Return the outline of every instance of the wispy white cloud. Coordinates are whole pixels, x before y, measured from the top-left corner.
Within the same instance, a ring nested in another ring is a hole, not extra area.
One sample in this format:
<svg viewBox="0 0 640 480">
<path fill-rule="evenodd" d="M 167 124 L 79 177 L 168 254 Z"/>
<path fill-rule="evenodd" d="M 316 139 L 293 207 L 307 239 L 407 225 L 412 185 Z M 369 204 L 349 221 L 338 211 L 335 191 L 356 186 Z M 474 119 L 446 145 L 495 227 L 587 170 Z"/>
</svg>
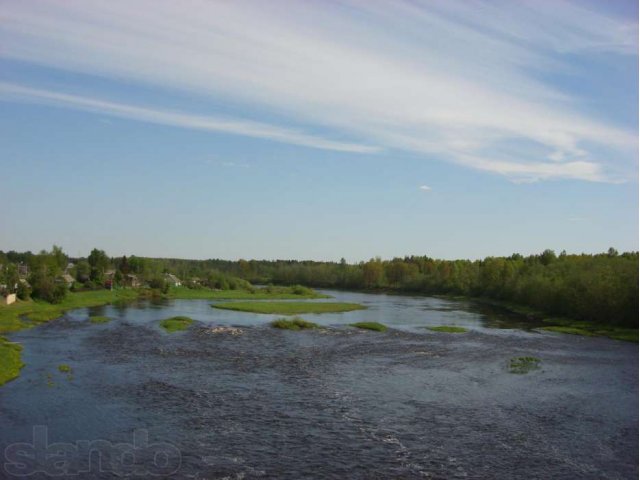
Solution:
<svg viewBox="0 0 640 480">
<path fill-rule="evenodd" d="M 418 188 L 422 191 L 431 191 L 431 187 L 430 187 L 426 185 L 422 185 Z"/>
<path fill-rule="evenodd" d="M 161 107 L 147 108 L 39 90 L 38 99 L 152 122 L 249 135 L 309 146 L 357 152 L 373 152 L 375 147 L 361 144 L 360 138 L 379 148 L 396 148 L 506 176 L 517 181 L 569 178 L 592 181 L 611 181 L 635 175 L 638 134 L 582 113 L 578 102 L 543 82 L 541 73 L 570 70 L 572 64 L 563 62 L 563 52 L 581 55 L 596 51 L 619 55 L 637 55 L 637 22 L 590 10 L 568 1 L 505 2 L 427 2 L 372 0 L 333 2 L 243 1 L 225 2 L 150 0 L 127 1 L 71 0 L 64 2 L 30 0 L 5 4 L 0 32 L 2 57 L 195 93 L 205 98 L 228 98 L 250 111 L 254 105 L 275 111 L 288 120 L 289 128 L 167 111 Z M 298 124 L 333 130 L 360 141 L 337 142 L 300 133 Z"/>
<path fill-rule="evenodd" d="M 374 153 L 380 149 L 365 145 L 333 141 L 318 137 L 262 123 L 219 118 L 212 116 L 204 116 L 142 107 L 37 89 L 27 88 L 17 85 L 0 82 L 0 98 L 50 104 L 108 115 L 164 125 L 260 138 L 314 148 L 355 153 Z"/>
</svg>

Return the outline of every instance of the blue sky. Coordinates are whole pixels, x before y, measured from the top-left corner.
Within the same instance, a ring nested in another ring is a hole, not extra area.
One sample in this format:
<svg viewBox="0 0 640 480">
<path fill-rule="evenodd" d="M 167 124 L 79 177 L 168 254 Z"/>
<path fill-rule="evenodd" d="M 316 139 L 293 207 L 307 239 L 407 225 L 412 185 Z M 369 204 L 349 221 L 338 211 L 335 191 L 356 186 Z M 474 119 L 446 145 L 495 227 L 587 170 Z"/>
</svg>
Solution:
<svg viewBox="0 0 640 480">
<path fill-rule="evenodd" d="M 445 258 L 466 258 L 539 252 L 547 248 L 577 252 L 638 250 L 638 2 L 387 1 L 265 2 L 72 0 L 64 1 L 3 2 L 0 26 L 0 201 L 5 206 L 0 236 L 0 250 L 39 250 L 58 243 L 71 255 L 85 255 L 95 246 L 111 254 L 195 258 L 287 258 L 354 261 L 414 254 Z"/>
</svg>

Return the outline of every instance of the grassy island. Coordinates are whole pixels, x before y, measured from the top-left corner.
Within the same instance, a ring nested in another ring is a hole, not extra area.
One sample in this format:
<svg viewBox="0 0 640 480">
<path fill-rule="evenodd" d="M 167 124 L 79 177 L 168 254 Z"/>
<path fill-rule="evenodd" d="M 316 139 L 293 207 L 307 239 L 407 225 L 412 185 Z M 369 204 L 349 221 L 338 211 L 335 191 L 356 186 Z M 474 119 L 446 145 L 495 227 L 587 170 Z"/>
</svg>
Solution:
<svg viewBox="0 0 640 480">
<path fill-rule="evenodd" d="M 160 322 L 161 327 L 165 329 L 169 333 L 186 330 L 193 322 L 191 318 L 183 316 L 178 316 L 166 319 Z"/>
<path fill-rule="evenodd" d="M 449 333 L 465 333 L 469 330 L 463 327 L 453 326 L 434 326 L 432 327 L 425 327 L 428 329 L 432 331 L 438 332 Z"/>
<path fill-rule="evenodd" d="M 182 287 L 172 287 L 167 294 L 167 298 L 184 299 L 194 299 L 247 300 L 287 300 L 306 299 L 331 298 L 327 295 L 321 294 L 312 289 L 300 286 L 282 287 L 276 287 L 270 286 L 261 288 L 228 290 L 216 290 L 204 288 L 193 289 Z"/>
<path fill-rule="evenodd" d="M 281 318 L 271 322 L 271 326 L 274 328 L 290 330 L 296 330 L 313 329 L 318 328 L 317 324 L 303 319 L 299 317 L 295 317 L 290 319 L 285 318 Z"/>
<path fill-rule="evenodd" d="M 509 372 L 516 374 L 525 374 L 540 368 L 540 359 L 535 357 L 527 356 L 521 357 L 515 357 L 510 360 L 509 365 Z"/>
<path fill-rule="evenodd" d="M 376 322 L 359 322 L 351 324 L 352 327 L 369 330 L 375 331 L 382 332 L 386 331 L 389 328 L 383 324 Z"/>
<path fill-rule="evenodd" d="M 350 303 L 314 302 L 262 302 L 230 302 L 211 304 L 213 308 L 254 313 L 270 314 L 293 315 L 308 313 L 335 313 L 353 311 L 367 308 L 359 304 Z"/>
</svg>

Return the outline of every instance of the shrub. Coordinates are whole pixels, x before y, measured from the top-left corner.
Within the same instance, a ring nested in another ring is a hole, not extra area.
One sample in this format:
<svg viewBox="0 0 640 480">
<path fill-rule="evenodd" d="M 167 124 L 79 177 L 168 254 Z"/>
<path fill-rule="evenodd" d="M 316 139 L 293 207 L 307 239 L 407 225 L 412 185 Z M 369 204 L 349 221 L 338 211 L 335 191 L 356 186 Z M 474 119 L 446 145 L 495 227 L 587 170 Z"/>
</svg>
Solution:
<svg viewBox="0 0 640 480">
<path fill-rule="evenodd" d="M 165 294 L 169 292 L 170 285 L 162 278 L 160 277 L 153 277 L 149 282 L 149 286 L 153 289 L 159 290 L 161 293 Z"/>
<path fill-rule="evenodd" d="M 35 298 L 41 299 L 53 304 L 60 303 L 65 297 L 67 293 L 67 289 L 65 283 L 58 283 L 51 277 L 42 272 L 35 274 L 31 277 L 32 291 L 32 296 Z"/>
<path fill-rule="evenodd" d="M 28 300 L 30 296 L 32 291 L 30 286 L 27 283 L 23 282 L 19 282 L 16 294 L 17 292 L 17 297 L 21 300 Z"/>
</svg>

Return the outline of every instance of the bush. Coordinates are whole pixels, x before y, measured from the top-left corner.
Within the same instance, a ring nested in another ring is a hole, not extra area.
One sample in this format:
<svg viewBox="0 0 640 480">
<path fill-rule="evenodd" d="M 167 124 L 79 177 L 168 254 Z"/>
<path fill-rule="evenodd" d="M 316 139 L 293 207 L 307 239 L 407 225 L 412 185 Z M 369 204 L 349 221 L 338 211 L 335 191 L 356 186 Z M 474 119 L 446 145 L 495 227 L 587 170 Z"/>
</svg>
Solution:
<svg viewBox="0 0 640 480">
<path fill-rule="evenodd" d="M 17 292 L 17 297 L 21 300 L 28 300 L 31 294 L 31 288 L 27 283 L 23 282 L 19 282 L 16 294 Z"/>
<path fill-rule="evenodd" d="M 31 279 L 32 289 L 32 295 L 34 298 L 41 299 L 53 304 L 60 303 L 65 297 L 67 293 L 67 289 L 65 284 L 56 282 L 53 278 L 41 272 L 40 273 L 34 274 Z"/>
<path fill-rule="evenodd" d="M 159 290 L 161 293 L 165 294 L 169 292 L 170 285 L 162 278 L 160 277 L 153 277 L 149 282 L 149 286 L 153 289 Z"/>
<path fill-rule="evenodd" d="M 295 285 L 291 287 L 291 291 L 293 294 L 300 295 L 311 295 L 315 292 L 311 289 L 300 285 Z"/>
</svg>

